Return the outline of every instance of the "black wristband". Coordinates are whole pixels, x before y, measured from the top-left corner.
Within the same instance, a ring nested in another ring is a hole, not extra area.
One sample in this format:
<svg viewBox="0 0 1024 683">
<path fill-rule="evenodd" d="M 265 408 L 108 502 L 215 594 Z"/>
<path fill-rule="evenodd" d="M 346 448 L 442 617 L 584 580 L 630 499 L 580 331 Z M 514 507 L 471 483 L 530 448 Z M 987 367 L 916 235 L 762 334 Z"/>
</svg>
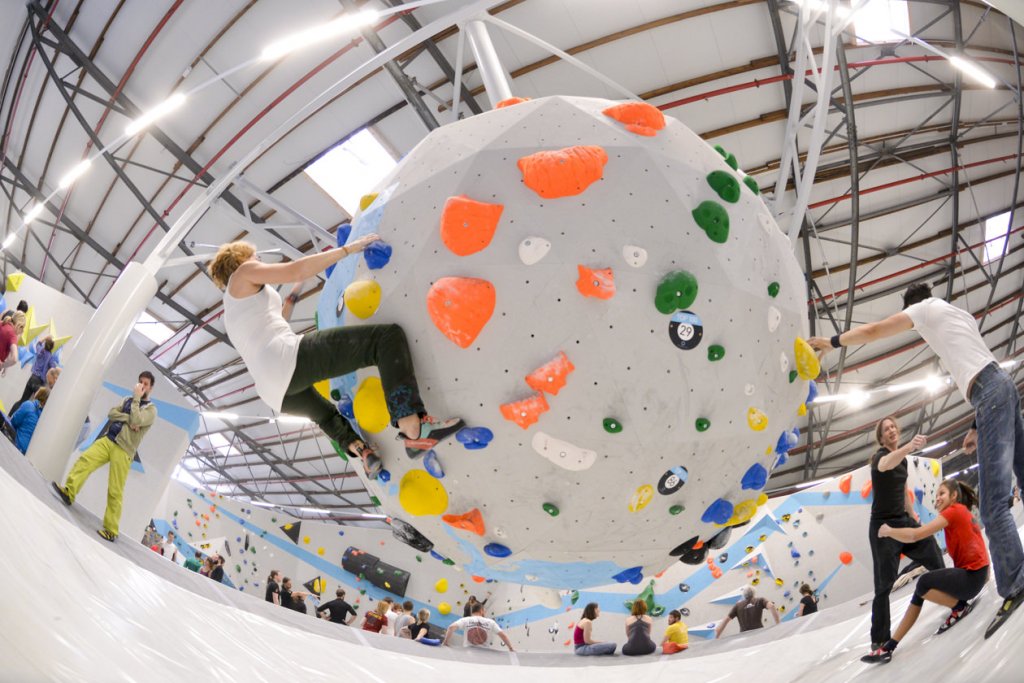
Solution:
<svg viewBox="0 0 1024 683">
<path fill-rule="evenodd" d="M 840 342 L 840 338 L 841 334 L 836 334 L 831 337 L 830 341 L 832 348 L 839 348 L 843 346 Z"/>
<path fill-rule="evenodd" d="M 287 301 L 291 303 L 293 305 L 297 304 L 299 300 L 299 295 L 295 294 L 289 294 L 287 297 Z"/>
</svg>

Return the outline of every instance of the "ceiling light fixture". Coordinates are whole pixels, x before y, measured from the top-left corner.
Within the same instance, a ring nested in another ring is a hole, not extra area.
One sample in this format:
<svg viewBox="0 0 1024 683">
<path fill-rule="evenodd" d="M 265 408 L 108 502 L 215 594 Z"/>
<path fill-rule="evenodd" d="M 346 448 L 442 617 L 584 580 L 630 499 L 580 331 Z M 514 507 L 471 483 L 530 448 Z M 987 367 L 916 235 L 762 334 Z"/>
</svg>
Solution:
<svg viewBox="0 0 1024 683">
<path fill-rule="evenodd" d="M 285 415 L 280 415 L 277 417 L 272 419 L 272 421 L 282 424 L 310 424 L 313 422 L 309 418 L 301 416 Z"/>
<path fill-rule="evenodd" d="M 229 412 L 201 411 L 201 415 L 206 418 L 211 418 L 225 420 L 236 420 L 240 417 L 238 414 Z"/>
<path fill-rule="evenodd" d="M 986 71 L 981 68 L 976 64 L 961 57 L 953 55 L 947 58 L 952 65 L 976 82 L 988 88 L 993 89 L 997 87 L 997 81 Z"/>
<path fill-rule="evenodd" d="M 828 3 L 822 0 L 794 0 L 795 4 L 800 5 L 811 11 L 824 12 L 828 11 Z M 835 9 L 835 16 L 844 19 L 848 18 L 851 14 L 851 10 L 838 4 Z"/>
<path fill-rule="evenodd" d="M 379 17 L 378 12 L 371 10 L 366 10 L 351 14 L 347 14 L 327 23 L 294 33 L 272 43 L 263 49 L 259 58 L 264 61 L 274 61 L 286 55 L 295 50 L 319 43 L 376 22 Z"/>
<path fill-rule="evenodd" d="M 5 250 L 11 246 L 15 240 L 17 236 L 17 232 L 12 232 L 5 238 L 3 242 L 0 246 L 0 250 Z"/>
<path fill-rule="evenodd" d="M 186 96 L 182 93 L 175 93 L 166 100 L 140 116 L 128 124 L 125 130 L 125 134 L 130 137 L 135 135 L 153 123 L 171 113 L 181 107 L 186 100 Z"/>
<path fill-rule="evenodd" d="M 84 159 L 75 166 L 59 180 L 59 185 L 60 189 L 68 189 L 74 182 L 88 171 L 92 164 L 91 159 Z"/>
<path fill-rule="evenodd" d="M 32 222 L 36 220 L 41 214 L 44 209 L 45 204 L 41 203 L 37 203 L 25 214 L 24 219 L 24 224 L 27 225 Z"/>
<path fill-rule="evenodd" d="M 845 399 L 848 405 L 853 408 L 859 408 L 864 406 L 867 402 L 869 398 L 869 394 L 867 392 L 860 390 L 856 390 L 846 394 Z"/>
</svg>

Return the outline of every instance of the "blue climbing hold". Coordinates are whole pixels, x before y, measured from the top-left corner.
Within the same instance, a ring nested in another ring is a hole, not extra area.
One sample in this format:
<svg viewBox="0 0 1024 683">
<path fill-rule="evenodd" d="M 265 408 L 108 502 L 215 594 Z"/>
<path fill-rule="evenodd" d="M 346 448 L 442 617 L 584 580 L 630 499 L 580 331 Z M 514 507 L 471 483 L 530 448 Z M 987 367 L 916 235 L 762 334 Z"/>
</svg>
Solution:
<svg viewBox="0 0 1024 683">
<path fill-rule="evenodd" d="M 344 395 L 337 405 L 339 411 L 343 416 L 349 420 L 354 420 L 353 399 L 348 395 Z"/>
<path fill-rule="evenodd" d="M 430 450 L 426 455 L 423 462 L 424 468 L 430 475 L 438 479 L 444 478 L 445 474 L 443 468 L 434 450 Z"/>
<path fill-rule="evenodd" d="M 741 480 L 741 485 L 742 489 L 760 490 L 765 487 L 768 477 L 768 473 L 764 466 L 758 464 L 754 464 L 746 471 Z"/>
<path fill-rule="evenodd" d="M 616 582 L 623 583 L 630 583 L 637 586 L 643 579 L 642 566 L 637 566 L 622 571 L 612 577 Z"/>
<path fill-rule="evenodd" d="M 508 557 L 512 551 L 507 547 L 498 543 L 489 543 L 484 548 L 485 553 L 491 556 L 501 558 Z"/>
<path fill-rule="evenodd" d="M 922 504 L 924 496 L 924 490 L 920 488 L 915 488 L 914 493 L 916 500 L 918 504 Z"/>
<path fill-rule="evenodd" d="M 793 559 L 801 558 L 801 554 L 794 548 L 795 549 L 792 549 L 790 554 Z"/>
<path fill-rule="evenodd" d="M 483 427 L 467 427 L 459 431 L 456 435 L 456 439 L 468 450 L 476 450 L 486 448 L 489 443 L 493 440 L 494 435 L 490 429 Z"/>
<path fill-rule="evenodd" d="M 383 241 L 377 241 L 370 244 L 364 251 L 364 258 L 367 265 L 370 270 L 375 270 L 380 269 L 387 265 L 392 255 L 392 246 Z"/>
<path fill-rule="evenodd" d="M 772 467 L 773 471 L 778 468 L 784 465 L 788 460 L 787 454 L 779 454 L 777 458 Z"/>
<path fill-rule="evenodd" d="M 436 559 L 443 562 L 445 558 L 434 550 L 431 550 L 430 553 L 431 556 Z"/>
<path fill-rule="evenodd" d="M 777 441 L 775 452 L 780 455 L 785 455 L 788 451 L 797 446 L 798 442 L 798 438 L 791 431 L 786 431 L 781 433 Z"/>
<path fill-rule="evenodd" d="M 705 523 L 725 524 L 731 517 L 733 513 L 733 504 L 726 500 L 719 498 L 714 501 L 704 512 L 701 519 Z"/>
<path fill-rule="evenodd" d="M 815 381 L 811 380 L 809 383 L 808 394 L 805 403 L 808 404 L 812 403 L 818 395 L 818 389 Z"/>
<path fill-rule="evenodd" d="M 386 469 L 381 469 L 377 477 L 380 482 L 385 484 L 389 482 L 391 477 L 390 472 Z"/>
<path fill-rule="evenodd" d="M 346 533 L 342 530 L 341 529 L 338 533 L 339 536 L 344 536 L 345 534 Z"/>
<path fill-rule="evenodd" d="M 339 225 L 336 231 L 336 243 L 338 247 L 343 246 L 347 241 L 351 233 L 352 225 L 346 222 Z M 331 264 L 325 271 L 326 276 L 329 278 L 333 272 L 336 264 Z"/>
</svg>

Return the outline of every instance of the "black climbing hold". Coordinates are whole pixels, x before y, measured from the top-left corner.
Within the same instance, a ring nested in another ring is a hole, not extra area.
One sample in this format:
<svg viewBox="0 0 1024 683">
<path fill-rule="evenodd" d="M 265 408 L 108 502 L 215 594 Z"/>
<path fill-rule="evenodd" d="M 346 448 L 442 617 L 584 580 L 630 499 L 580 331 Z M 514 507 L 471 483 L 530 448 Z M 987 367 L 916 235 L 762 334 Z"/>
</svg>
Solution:
<svg viewBox="0 0 1024 683">
<path fill-rule="evenodd" d="M 701 203 L 697 208 L 692 211 L 692 217 L 701 229 L 705 231 L 710 239 L 717 243 L 724 243 L 728 240 L 729 228 L 729 216 L 724 207 L 716 202 L 708 200 Z"/>
<path fill-rule="evenodd" d="M 679 490 L 686 482 L 688 478 L 688 470 L 682 466 L 676 466 L 665 472 L 661 477 L 657 485 L 658 492 L 663 495 L 669 495 Z"/>
<path fill-rule="evenodd" d="M 740 187 L 739 183 L 733 174 L 723 171 L 714 171 L 706 177 L 708 183 L 721 199 L 730 203 L 734 203 L 738 201 L 740 196 Z"/>
<path fill-rule="evenodd" d="M 703 327 L 701 319 L 695 313 L 688 311 L 681 311 L 672 315 L 669 325 L 669 337 L 673 344 L 681 350 L 691 350 L 700 344 L 703 336 Z"/>
<path fill-rule="evenodd" d="M 727 544 L 731 535 L 732 529 L 731 527 L 723 529 L 705 543 L 712 549 L 721 549 Z"/>
</svg>

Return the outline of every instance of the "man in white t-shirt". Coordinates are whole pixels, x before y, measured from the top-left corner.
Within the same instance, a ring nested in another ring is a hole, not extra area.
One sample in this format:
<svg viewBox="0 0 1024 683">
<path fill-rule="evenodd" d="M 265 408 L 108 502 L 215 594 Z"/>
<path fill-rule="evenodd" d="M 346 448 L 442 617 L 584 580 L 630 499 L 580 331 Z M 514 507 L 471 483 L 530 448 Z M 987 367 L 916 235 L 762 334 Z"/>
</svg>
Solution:
<svg viewBox="0 0 1024 683">
<path fill-rule="evenodd" d="M 459 629 L 465 630 L 463 646 L 486 646 L 489 642 L 491 636 L 495 635 L 502 640 L 510 652 L 515 651 L 508 637 L 497 623 L 493 620 L 484 616 L 484 607 L 481 603 L 477 603 L 473 606 L 471 615 L 457 620 L 449 626 L 446 632 L 443 644 L 448 646 L 451 636 Z"/>
<path fill-rule="evenodd" d="M 162 555 L 167 559 L 180 564 L 180 555 L 174 542 L 175 536 L 174 531 L 168 531 L 163 543 L 160 546 Z"/>
<path fill-rule="evenodd" d="M 993 634 L 1024 600 L 1024 551 L 1010 508 L 1013 492 L 1013 474 L 1019 483 L 1024 482 L 1024 421 L 1021 414 L 1020 397 L 1013 379 L 998 364 L 982 338 L 974 316 L 940 299 L 933 298 L 927 285 L 921 283 L 909 286 L 904 296 L 904 310 L 879 322 L 862 325 L 828 339 L 819 337 L 809 338 L 808 343 L 820 353 L 844 346 L 865 344 L 913 329 L 917 331 L 946 367 L 964 397 L 975 409 L 975 422 L 964 438 L 963 449 L 969 453 L 978 451 L 980 510 L 990 548 L 998 592 L 1004 601 L 985 634 L 986 639 Z"/>
<path fill-rule="evenodd" d="M 395 604 L 393 598 L 387 597 L 383 599 L 388 603 L 389 607 L 384 616 L 386 617 L 386 623 L 380 632 L 383 635 L 388 635 L 392 636 L 396 635 L 394 628 L 396 621 L 402 610 L 400 606 Z"/>
</svg>

